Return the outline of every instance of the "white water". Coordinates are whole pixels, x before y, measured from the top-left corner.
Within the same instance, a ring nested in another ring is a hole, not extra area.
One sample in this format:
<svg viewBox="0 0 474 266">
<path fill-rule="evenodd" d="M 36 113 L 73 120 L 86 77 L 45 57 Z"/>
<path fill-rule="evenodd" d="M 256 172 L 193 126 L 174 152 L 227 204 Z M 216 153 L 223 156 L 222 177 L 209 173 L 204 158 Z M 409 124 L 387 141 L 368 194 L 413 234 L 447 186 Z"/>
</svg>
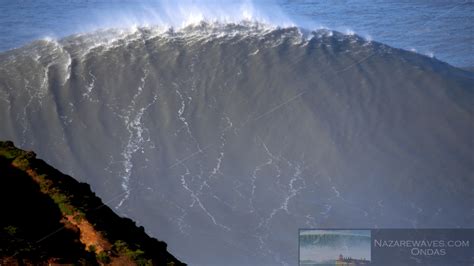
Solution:
<svg viewBox="0 0 474 266">
<path fill-rule="evenodd" d="M 217 22 L 225 24 L 247 22 L 257 22 L 284 27 L 297 25 L 287 17 L 278 5 L 270 1 L 265 1 L 264 4 L 249 0 L 227 1 L 208 0 L 200 1 L 185 0 L 181 1 L 162 0 L 160 1 L 137 1 L 138 8 L 132 11 L 127 11 L 126 9 L 114 10 L 97 14 L 86 26 L 82 25 L 81 31 L 86 32 L 99 29 L 108 28 L 127 28 L 157 26 L 168 28 L 181 29 L 186 27 L 200 24 L 202 22 L 213 23 Z"/>
</svg>

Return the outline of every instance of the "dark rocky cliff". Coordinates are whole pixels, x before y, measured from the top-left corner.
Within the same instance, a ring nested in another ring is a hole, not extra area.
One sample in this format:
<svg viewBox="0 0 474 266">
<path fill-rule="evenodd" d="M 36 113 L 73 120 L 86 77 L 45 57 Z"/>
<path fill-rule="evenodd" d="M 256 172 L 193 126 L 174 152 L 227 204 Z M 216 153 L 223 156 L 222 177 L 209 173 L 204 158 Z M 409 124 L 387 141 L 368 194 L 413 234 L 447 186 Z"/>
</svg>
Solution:
<svg viewBox="0 0 474 266">
<path fill-rule="evenodd" d="M 63 174 L 36 157 L 35 153 L 24 151 L 15 147 L 12 142 L 0 142 L 0 208 L 2 215 L 0 222 L 0 265 L 17 265 L 28 264 L 37 265 L 55 263 L 98 265 L 98 264 L 127 265 L 184 265 L 167 251 L 167 244 L 147 235 L 142 227 L 138 227 L 131 219 L 119 217 L 92 192 L 88 184 L 81 183 L 69 176 Z"/>
</svg>

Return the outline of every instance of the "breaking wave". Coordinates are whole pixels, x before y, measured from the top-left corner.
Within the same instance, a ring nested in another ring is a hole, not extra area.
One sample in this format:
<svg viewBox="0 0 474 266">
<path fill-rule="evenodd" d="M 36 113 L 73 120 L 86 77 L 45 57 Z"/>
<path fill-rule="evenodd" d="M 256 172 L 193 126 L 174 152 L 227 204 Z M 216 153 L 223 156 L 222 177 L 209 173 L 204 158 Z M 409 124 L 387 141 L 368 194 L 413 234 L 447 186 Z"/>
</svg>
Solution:
<svg viewBox="0 0 474 266">
<path fill-rule="evenodd" d="M 46 39 L 0 55 L 0 138 L 14 140 L 24 148 L 31 148 L 54 165 L 91 185 L 97 193 L 120 212 L 135 219 L 154 235 L 168 243 L 172 253 L 188 263 L 199 265 L 257 265 L 294 264 L 297 256 L 297 229 L 312 227 L 455 227 L 472 225 L 473 173 L 472 139 L 474 110 L 473 75 L 432 58 L 397 49 L 350 34 L 326 30 L 309 31 L 296 27 L 283 27 L 248 21 L 229 23 L 207 21 L 181 27 L 156 26 L 101 30 L 91 33 L 74 35 L 60 40 Z"/>
<path fill-rule="evenodd" d="M 137 1 L 124 1 L 122 4 L 115 8 L 91 10 L 87 20 L 83 21 L 78 25 L 71 25 L 71 32 L 89 32 L 97 30 L 116 28 L 127 29 L 141 27 L 155 27 L 172 28 L 178 30 L 191 26 L 199 25 L 203 22 L 210 24 L 216 23 L 229 24 L 235 24 L 255 22 L 284 27 L 294 26 L 297 24 L 286 16 L 277 3 L 271 0 L 263 2 L 248 0 L 233 0 L 229 1 L 207 0 L 184 0 L 180 1 L 168 0 L 141 0 Z"/>
</svg>

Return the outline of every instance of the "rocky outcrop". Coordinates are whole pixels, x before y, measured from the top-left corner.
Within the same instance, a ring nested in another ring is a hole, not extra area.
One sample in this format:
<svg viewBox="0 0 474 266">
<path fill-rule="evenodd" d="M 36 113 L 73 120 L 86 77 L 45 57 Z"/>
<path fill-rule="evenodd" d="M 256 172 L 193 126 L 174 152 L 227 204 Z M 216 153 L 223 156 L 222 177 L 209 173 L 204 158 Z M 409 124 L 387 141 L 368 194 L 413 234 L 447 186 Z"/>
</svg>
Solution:
<svg viewBox="0 0 474 266">
<path fill-rule="evenodd" d="M 167 251 L 167 244 L 147 235 L 142 227 L 138 227 L 131 219 L 119 217 L 92 192 L 88 184 L 81 183 L 69 176 L 63 174 L 36 157 L 35 153 L 24 151 L 15 147 L 11 141 L 0 142 L 0 208 L 2 215 L 0 222 L 0 265 L 43 264 L 55 264 L 122 265 L 184 265 Z"/>
</svg>

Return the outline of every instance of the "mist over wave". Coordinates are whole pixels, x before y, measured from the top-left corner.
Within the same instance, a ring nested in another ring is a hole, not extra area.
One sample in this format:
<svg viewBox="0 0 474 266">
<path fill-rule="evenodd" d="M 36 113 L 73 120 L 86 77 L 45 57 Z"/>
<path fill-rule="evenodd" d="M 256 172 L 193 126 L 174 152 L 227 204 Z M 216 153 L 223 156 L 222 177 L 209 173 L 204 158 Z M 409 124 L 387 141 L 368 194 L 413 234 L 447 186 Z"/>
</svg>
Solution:
<svg viewBox="0 0 474 266">
<path fill-rule="evenodd" d="M 228 1 L 224 2 L 215 0 L 201 1 L 174 1 L 166 0 L 161 2 L 157 10 L 151 7 L 143 6 L 153 14 L 147 21 L 132 15 L 135 21 L 134 25 L 168 25 L 175 28 L 180 28 L 199 23 L 204 21 L 209 23 L 218 22 L 226 24 L 233 23 L 239 23 L 243 21 L 250 21 L 257 22 L 279 26 L 289 26 L 294 24 L 281 10 L 273 1 L 266 1 L 264 4 L 249 0 L 233 1 Z"/>
<path fill-rule="evenodd" d="M 309 31 L 294 27 L 282 27 L 249 21 L 229 23 L 207 21 L 176 28 L 154 26 L 104 30 L 71 36 L 60 40 L 45 39 L 21 48 L 0 54 L 0 138 L 13 140 L 22 147 L 37 150 L 39 156 L 64 171 L 91 184 L 94 190 L 121 213 L 134 218 L 152 234 L 168 243 L 171 252 L 190 265 L 293 265 L 297 260 L 297 229 L 316 227 L 468 227 L 474 223 L 472 207 L 474 180 L 473 138 L 474 98 L 474 75 L 432 58 L 397 49 L 359 37 L 326 30 Z"/>
<path fill-rule="evenodd" d="M 208 23 L 237 24 L 244 22 L 257 22 L 269 25 L 285 27 L 297 25 L 288 18 L 276 3 L 275 1 L 266 1 L 262 2 L 249 0 L 234 0 L 228 1 L 206 0 L 199 1 L 191 0 L 176 1 L 168 0 L 140 0 L 133 3 L 133 8 L 128 9 L 124 7 L 110 10 L 101 10 L 93 12 L 93 16 L 89 20 L 74 26 L 79 27 L 73 31 L 86 32 L 97 30 L 116 28 L 124 29 L 142 27 L 155 27 L 181 29 L 186 27 L 200 24 L 202 22 Z"/>
</svg>

